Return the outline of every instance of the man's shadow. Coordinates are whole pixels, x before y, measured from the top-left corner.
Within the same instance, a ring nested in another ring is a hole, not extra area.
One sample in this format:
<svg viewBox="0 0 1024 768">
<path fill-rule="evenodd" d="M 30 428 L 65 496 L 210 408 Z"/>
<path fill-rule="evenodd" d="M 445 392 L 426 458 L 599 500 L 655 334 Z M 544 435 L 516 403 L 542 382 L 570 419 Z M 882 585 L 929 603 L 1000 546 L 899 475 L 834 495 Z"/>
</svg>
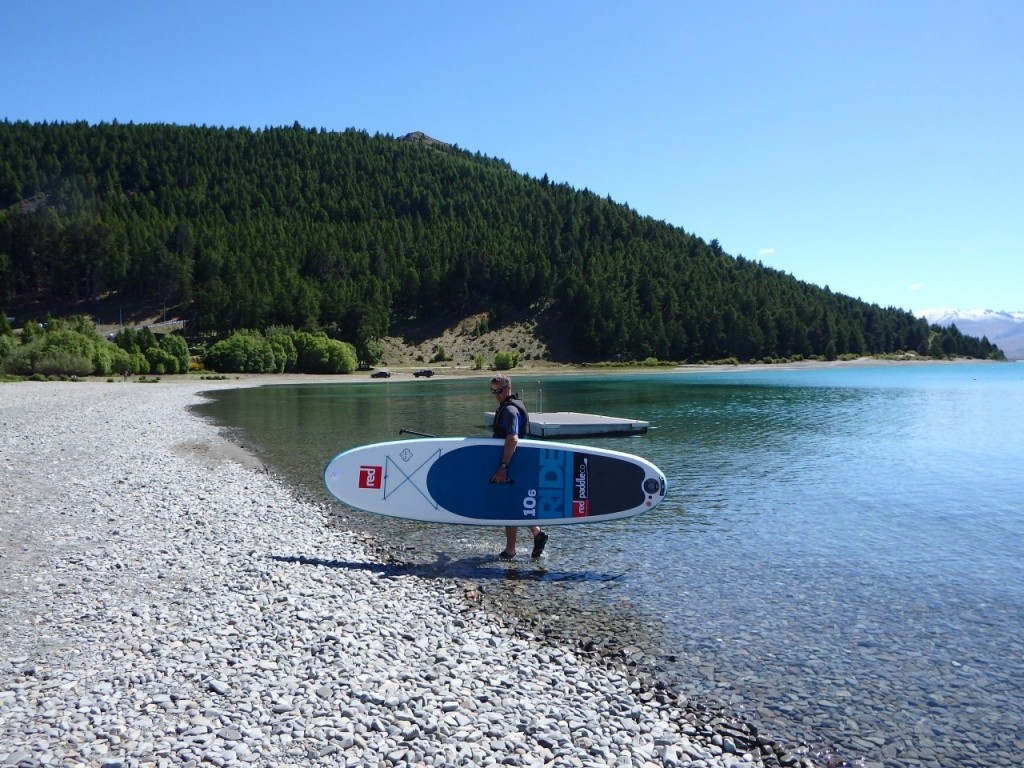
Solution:
<svg viewBox="0 0 1024 768">
<path fill-rule="evenodd" d="M 301 555 L 271 555 L 272 560 L 334 569 L 357 570 L 379 574 L 383 579 L 410 576 L 427 579 L 470 578 L 490 580 L 562 582 L 605 582 L 617 580 L 626 574 L 609 574 L 592 571 L 562 571 L 550 569 L 541 561 L 532 561 L 528 563 L 496 562 L 493 557 L 477 556 L 454 559 L 445 553 L 438 553 L 436 561 L 429 563 L 399 562 L 357 562 L 333 559 L 313 558 Z"/>
</svg>

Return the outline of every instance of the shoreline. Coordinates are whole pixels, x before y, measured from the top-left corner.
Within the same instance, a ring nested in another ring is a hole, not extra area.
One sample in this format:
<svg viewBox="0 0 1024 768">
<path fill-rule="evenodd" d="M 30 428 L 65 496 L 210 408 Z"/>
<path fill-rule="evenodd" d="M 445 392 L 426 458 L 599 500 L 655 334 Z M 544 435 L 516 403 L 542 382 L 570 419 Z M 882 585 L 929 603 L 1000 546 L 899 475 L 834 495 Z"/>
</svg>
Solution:
<svg viewBox="0 0 1024 768">
<path fill-rule="evenodd" d="M 532 363 L 504 371 L 426 364 L 403 364 L 377 367 L 393 371 L 390 378 L 371 378 L 369 369 L 347 374 L 264 373 L 202 374 L 196 373 L 133 377 L 128 380 L 134 383 L 142 379 L 155 379 L 157 383 L 195 383 L 206 385 L 211 389 L 294 384 L 380 384 L 417 381 L 413 372 L 429 367 L 435 374 L 423 381 L 470 378 L 486 378 L 502 372 L 515 379 L 536 376 L 680 374 L 701 374 L 731 372 L 764 372 L 786 370 L 824 370 L 840 368 L 865 368 L 903 366 L 935 366 L 1014 363 L 1023 361 L 999 361 L 964 358 L 941 360 L 920 357 L 901 359 L 862 357 L 853 360 L 837 361 L 813 360 L 781 363 L 689 364 L 647 366 L 562 364 Z M 77 383 L 119 383 L 114 380 L 92 376 L 79 379 Z"/>
<path fill-rule="evenodd" d="M 601 764 L 734 766 L 812 765 L 809 757 L 785 753 L 741 721 L 673 695 L 623 660 L 546 639 L 487 608 L 475 583 L 424 577 L 382 561 L 386 548 L 331 521 L 329 505 L 301 497 L 222 436 L 222 431 L 188 411 L 208 390 L 329 380 L 371 381 L 366 377 L 264 375 L 222 380 L 167 376 L 157 387 L 21 382 L 2 385 L 0 465 L 9 479 L 0 516 L 0 639 L 0 766 L 46 764 L 156 766 L 208 761 L 218 765 L 262 765 L 316 761 L 333 766 L 363 761 L 386 764 Z"/>
</svg>

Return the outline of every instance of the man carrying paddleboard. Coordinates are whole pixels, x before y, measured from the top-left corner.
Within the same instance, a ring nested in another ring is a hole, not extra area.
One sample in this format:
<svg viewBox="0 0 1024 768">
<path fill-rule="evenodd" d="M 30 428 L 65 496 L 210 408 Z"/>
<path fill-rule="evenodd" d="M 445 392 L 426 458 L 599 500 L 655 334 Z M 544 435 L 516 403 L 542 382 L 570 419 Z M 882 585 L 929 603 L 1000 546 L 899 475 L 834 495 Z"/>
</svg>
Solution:
<svg viewBox="0 0 1024 768">
<path fill-rule="evenodd" d="M 493 420 L 493 437 L 505 440 L 501 460 L 491 479 L 492 483 L 509 483 L 508 471 L 520 437 L 527 437 L 529 430 L 529 418 L 526 408 L 518 396 L 512 393 L 510 376 L 499 374 L 490 379 L 490 388 L 492 395 L 500 402 Z M 515 557 L 518 528 L 513 526 L 505 527 L 506 539 L 505 548 L 498 555 L 499 559 L 509 561 Z M 539 558 L 543 552 L 549 536 L 537 526 L 530 526 L 534 543 L 532 553 L 532 558 Z"/>
</svg>

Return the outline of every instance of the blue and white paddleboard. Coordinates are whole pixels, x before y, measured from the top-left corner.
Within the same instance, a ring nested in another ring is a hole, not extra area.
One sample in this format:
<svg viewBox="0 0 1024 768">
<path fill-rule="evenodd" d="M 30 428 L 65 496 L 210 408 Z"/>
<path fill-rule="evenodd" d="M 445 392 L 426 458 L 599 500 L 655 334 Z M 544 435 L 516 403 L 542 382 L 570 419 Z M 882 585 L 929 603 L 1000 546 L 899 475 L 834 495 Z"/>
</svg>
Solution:
<svg viewBox="0 0 1024 768">
<path fill-rule="evenodd" d="M 476 525 L 554 525 L 592 523 L 632 517 L 650 509 L 666 497 L 665 475 L 647 459 L 616 451 L 556 442 L 520 440 L 508 473 L 511 483 L 494 485 L 489 481 L 501 460 L 503 440 L 491 438 L 428 438 L 379 443 L 350 449 L 333 458 L 324 469 L 324 483 L 329 492 L 344 504 L 365 511 L 409 520 Z"/>
</svg>

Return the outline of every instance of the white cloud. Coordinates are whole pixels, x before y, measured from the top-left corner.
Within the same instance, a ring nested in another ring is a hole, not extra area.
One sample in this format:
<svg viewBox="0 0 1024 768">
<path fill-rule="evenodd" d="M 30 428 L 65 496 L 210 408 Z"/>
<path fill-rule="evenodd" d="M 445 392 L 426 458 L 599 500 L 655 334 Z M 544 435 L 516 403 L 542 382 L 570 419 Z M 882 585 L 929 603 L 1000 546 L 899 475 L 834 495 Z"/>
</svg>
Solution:
<svg viewBox="0 0 1024 768">
<path fill-rule="evenodd" d="M 917 282 L 912 284 L 908 287 L 910 291 L 917 291 L 925 287 L 925 283 L 921 282 Z"/>
<path fill-rule="evenodd" d="M 768 248 L 763 248 L 758 251 L 758 256 L 775 255 L 776 249 L 772 247 Z"/>
</svg>

